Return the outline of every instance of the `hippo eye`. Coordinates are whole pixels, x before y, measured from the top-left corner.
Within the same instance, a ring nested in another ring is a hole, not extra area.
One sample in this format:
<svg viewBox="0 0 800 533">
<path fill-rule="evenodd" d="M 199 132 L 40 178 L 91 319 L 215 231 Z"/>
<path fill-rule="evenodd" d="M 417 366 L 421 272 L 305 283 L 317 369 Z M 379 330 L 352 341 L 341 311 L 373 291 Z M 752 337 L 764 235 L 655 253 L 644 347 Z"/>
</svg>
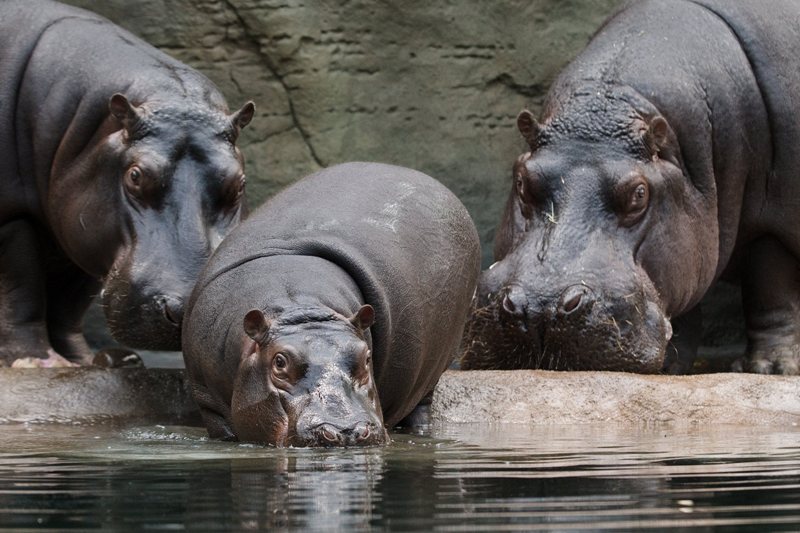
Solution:
<svg viewBox="0 0 800 533">
<path fill-rule="evenodd" d="M 285 370 L 288 365 L 288 361 L 285 355 L 279 352 L 275 357 L 273 363 L 274 367 L 278 370 Z"/>
<path fill-rule="evenodd" d="M 136 166 L 132 166 L 127 171 L 124 177 L 124 184 L 129 193 L 137 196 L 141 195 L 144 175 L 144 173 L 140 167 Z"/>
<path fill-rule="evenodd" d="M 649 201 L 649 188 L 647 183 L 643 181 L 639 181 L 627 189 L 626 197 L 623 201 L 622 209 L 623 225 L 631 225 L 637 222 L 640 217 L 648 207 Z"/>
<path fill-rule="evenodd" d="M 634 212 L 639 211 L 646 207 L 649 195 L 649 192 L 645 184 L 640 183 L 632 192 L 629 204 L 629 211 Z"/>
</svg>

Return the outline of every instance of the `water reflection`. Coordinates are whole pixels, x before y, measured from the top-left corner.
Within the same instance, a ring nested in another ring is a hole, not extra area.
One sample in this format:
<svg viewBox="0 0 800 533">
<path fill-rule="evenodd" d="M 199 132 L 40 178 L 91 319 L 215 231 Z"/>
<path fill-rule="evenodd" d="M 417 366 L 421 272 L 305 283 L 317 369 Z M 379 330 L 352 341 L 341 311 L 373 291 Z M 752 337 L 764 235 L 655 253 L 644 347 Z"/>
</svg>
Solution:
<svg viewBox="0 0 800 533">
<path fill-rule="evenodd" d="M 342 530 L 564 530 L 686 529 L 699 530 L 796 530 L 800 524 L 800 432 L 795 428 L 776 431 L 742 428 L 664 428 L 463 426 L 437 427 L 424 434 L 396 434 L 390 447 L 344 450 L 292 450 L 208 441 L 201 429 L 153 427 L 123 428 L 103 424 L 84 426 L 42 425 L 0 425 L 0 528 L 103 529 Z"/>
</svg>

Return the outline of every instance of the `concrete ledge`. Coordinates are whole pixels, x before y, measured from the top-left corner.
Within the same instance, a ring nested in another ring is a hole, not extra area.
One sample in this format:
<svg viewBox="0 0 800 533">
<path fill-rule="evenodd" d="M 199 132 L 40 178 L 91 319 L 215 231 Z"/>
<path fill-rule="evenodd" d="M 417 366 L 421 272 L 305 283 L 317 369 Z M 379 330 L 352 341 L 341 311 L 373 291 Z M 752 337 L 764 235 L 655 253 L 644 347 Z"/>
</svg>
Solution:
<svg viewBox="0 0 800 533">
<path fill-rule="evenodd" d="M 448 371 L 442 377 L 435 391 L 431 410 L 434 421 L 452 423 L 580 424 L 603 422 L 639 423 L 790 425 L 800 423 L 800 377 L 767 376 L 748 374 L 708 374 L 685 376 L 655 376 L 610 372 L 494 371 Z"/>
<path fill-rule="evenodd" d="M 435 392 L 431 410 L 433 422 L 457 423 L 576 424 L 604 422 L 635 423 L 790 425 L 800 423 L 800 377 L 763 376 L 748 374 L 708 374 L 676 377 L 604 372 L 494 371 L 448 371 L 443 375 Z M 0 369 L 0 422 L 89 421 L 102 418 L 135 419 L 152 423 L 200 424 L 199 415 L 188 389 L 182 369 L 108 369 L 85 367 L 61 369 Z"/>
<path fill-rule="evenodd" d="M 0 368 L 0 422 L 55 422 L 93 420 L 105 418 L 134 419 L 155 423 L 170 423 L 199 424 L 200 420 L 197 408 L 190 396 L 183 370 L 134 368 L 126 369 L 108 369 L 93 367 L 79 368 L 21 369 Z"/>
</svg>

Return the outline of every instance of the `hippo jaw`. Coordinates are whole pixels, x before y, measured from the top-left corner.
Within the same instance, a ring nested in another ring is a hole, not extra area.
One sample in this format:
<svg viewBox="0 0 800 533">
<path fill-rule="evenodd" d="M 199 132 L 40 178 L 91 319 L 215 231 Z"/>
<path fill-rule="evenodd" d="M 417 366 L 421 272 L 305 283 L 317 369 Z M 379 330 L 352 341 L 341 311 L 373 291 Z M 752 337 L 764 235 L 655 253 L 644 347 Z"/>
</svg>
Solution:
<svg viewBox="0 0 800 533">
<path fill-rule="evenodd" d="M 372 307 L 366 306 L 349 319 L 329 313 L 312 318 L 307 314 L 298 321 L 297 314 L 287 319 L 286 314 L 268 320 L 260 310 L 250 310 L 245 319 L 245 330 L 253 341 L 252 348 L 239 367 L 231 403 L 231 427 L 239 440 L 275 445 L 301 447 L 362 446 L 387 444 L 389 439 L 385 429 L 377 391 L 372 374 L 371 353 L 363 335 L 372 320 Z"/>
</svg>

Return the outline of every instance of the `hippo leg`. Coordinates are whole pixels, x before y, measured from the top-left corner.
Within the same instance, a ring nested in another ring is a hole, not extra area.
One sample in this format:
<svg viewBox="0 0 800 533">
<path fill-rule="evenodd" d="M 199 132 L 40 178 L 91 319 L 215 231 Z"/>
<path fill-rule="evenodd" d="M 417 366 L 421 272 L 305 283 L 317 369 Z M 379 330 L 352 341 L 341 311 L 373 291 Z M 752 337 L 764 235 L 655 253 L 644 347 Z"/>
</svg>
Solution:
<svg viewBox="0 0 800 533">
<path fill-rule="evenodd" d="M 56 351 L 70 361 L 84 365 L 90 364 L 93 356 L 92 351 L 88 345 L 82 332 L 82 323 L 83 317 L 93 298 L 98 292 L 101 284 L 73 266 L 69 265 L 55 272 L 50 272 L 48 277 L 47 294 L 47 325 L 50 344 Z"/>
<path fill-rule="evenodd" d="M 425 426 L 430 423 L 430 406 L 432 402 L 433 390 L 423 397 L 414 409 L 396 425 L 399 427 L 410 428 L 417 428 Z"/>
<path fill-rule="evenodd" d="M 764 237 L 755 242 L 748 252 L 748 261 L 742 283 L 745 315 L 748 334 L 747 363 L 737 368 L 756 373 L 796 375 L 800 372 L 800 261 L 774 237 Z"/>
<path fill-rule="evenodd" d="M 697 306 L 688 312 L 671 320 L 673 335 L 667 347 L 665 359 L 662 372 L 673 375 L 688 374 L 692 369 L 702 337 L 702 318 L 701 305 Z"/>
<path fill-rule="evenodd" d="M 0 225 L 0 366 L 10 366 L 16 359 L 28 357 L 42 359 L 48 358 L 49 345 L 45 321 L 45 301 L 43 260 L 40 251 L 37 236 L 33 226 L 27 220 L 19 219 Z"/>
</svg>

